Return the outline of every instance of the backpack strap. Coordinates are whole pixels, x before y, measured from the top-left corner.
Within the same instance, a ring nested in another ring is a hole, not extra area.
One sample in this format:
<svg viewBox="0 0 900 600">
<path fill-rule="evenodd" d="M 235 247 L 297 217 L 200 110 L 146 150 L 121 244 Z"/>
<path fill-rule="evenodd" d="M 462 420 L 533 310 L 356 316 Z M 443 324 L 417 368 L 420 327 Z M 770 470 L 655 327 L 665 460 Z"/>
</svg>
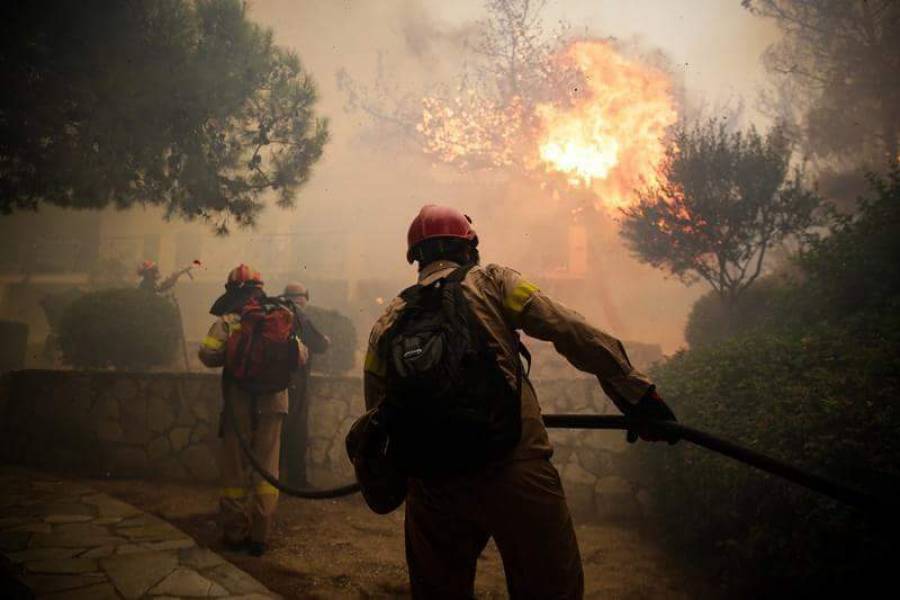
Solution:
<svg viewBox="0 0 900 600">
<path fill-rule="evenodd" d="M 299 309 L 293 301 L 284 295 L 280 295 L 272 297 L 266 296 L 266 301 L 290 311 L 293 318 L 292 328 L 293 326 L 293 334 L 296 336 L 302 336 L 302 322 Z"/>
<path fill-rule="evenodd" d="M 403 299 L 406 304 L 413 303 L 418 297 L 420 290 L 424 287 L 420 284 L 416 284 L 407 288 L 400 293 L 399 297 Z"/>
<path fill-rule="evenodd" d="M 459 267 L 442 279 L 449 283 L 457 283 L 463 281 L 467 275 L 470 270 L 475 267 L 475 263 L 468 263 L 470 264 L 463 265 Z"/>
<path fill-rule="evenodd" d="M 530 375 L 530 371 L 532 364 L 532 355 L 528 349 L 517 335 L 518 352 L 527 363 L 527 368 L 524 374 L 526 378 Z"/>
</svg>

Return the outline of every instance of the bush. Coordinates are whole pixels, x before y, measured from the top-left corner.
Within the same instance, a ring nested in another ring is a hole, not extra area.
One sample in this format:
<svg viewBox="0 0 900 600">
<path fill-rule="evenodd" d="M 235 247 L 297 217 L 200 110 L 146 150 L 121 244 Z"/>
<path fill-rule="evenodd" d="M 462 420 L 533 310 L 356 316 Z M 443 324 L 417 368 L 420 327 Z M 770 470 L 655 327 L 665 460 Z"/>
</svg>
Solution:
<svg viewBox="0 0 900 600">
<path fill-rule="evenodd" d="M 356 330 L 351 319 L 334 310 L 330 310 L 314 306 L 307 306 L 304 310 L 318 330 L 331 339 L 331 345 L 325 353 L 314 357 L 312 361 L 313 369 L 324 373 L 335 374 L 346 372 L 355 366 L 355 352 L 357 348 Z"/>
<path fill-rule="evenodd" d="M 143 369 L 171 364 L 175 357 L 181 335 L 179 315 L 175 306 L 169 299 L 136 289 L 121 288 L 103 290 L 85 294 L 67 306 L 59 322 L 59 343 L 65 363 L 81 368 Z"/>
<path fill-rule="evenodd" d="M 692 349 L 724 341 L 731 337 L 771 325 L 780 320 L 785 303 L 789 301 L 789 281 L 786 275 L 772 275 L 761 279 L 743 293 L 733 305 L 726 304 L 715 291 L 709 292 L 697 300 L 691 309 L 685 329 L 685 339 Z"/>
<path fill-rule="evenodd" d="M 808 305 L 804 307 L 812 318 L 832 318 L 863 310 L 881 311 L 900 294 L 900 168 L 896 168 L 884 179 L 869 177 L 874 197 L 860 200 L 859 209 L 855 216 L 841 219 L 832 229 L 832 235 L 817 242 L 798 261 L 807 277 L 804 293 Z"/>
<path fill-rule="evenodd" d="M 895 401 L 900 388 L 900 318 L 891 316 L 869 322 L 857 320 L 840 329 L 829 327 L 797 333 L 755 334 L 707 348 L 680 353 L 651 373 L 681 421 L 864 489 L 895 493 L 900 476 L 900 405 Z M 846 590 L 877 575 L 892 554 L 893 541 L 879 531 L 883 522 L 813 493 L 685 443 L 670 449 L 643 446 L 637 450 L 638 473 L 654 491 L 661 519 L 670 542 L 716 564 L 725 584 L 752 594 L 786 596 L 801 592 Z"/>
<path fill-rule="evenodd" d="M 900 270 L 900 189 L 896 172 L 886 181 L 872 180 L 876 198 L 861 202 L 859 214 L 841 221 L 830 236 L 817 242 L 798 261 L 802 277 L 773 288 L 760 288 L 736 314 L 730 340 L 716 339 L 716 312 L 704 298 L 692 312 L 693 336 L 698 342 L 651 371 L 657 383 L 683 422 L 886 497 L 900 497 Z M 895 540 L 893 516 L 864 513 L 690 445 L 684 443 L 672 448 L 644 445 L 634 453 L 639 475 L 654 493 L 665 538 L 684 555 L 705 560 L 706 572 L 719 574 L 729 593 L 758 597 L 860 596 L 892 577 Z"/>
</svg>

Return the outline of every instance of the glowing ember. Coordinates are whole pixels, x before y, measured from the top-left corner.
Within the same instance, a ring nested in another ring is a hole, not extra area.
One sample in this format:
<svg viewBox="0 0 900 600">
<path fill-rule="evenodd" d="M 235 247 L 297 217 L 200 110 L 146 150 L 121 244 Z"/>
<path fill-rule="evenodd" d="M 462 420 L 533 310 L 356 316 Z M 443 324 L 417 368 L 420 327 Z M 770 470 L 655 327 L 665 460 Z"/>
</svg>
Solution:
<svg viewBox="0 0 900 600">
<path fill-rule="evenodd" d="M 644 182 L 655 182 L 657 169 L 666 154 L 663 139 L 667 128 L 677 121 L 669 77 L 662 71 L 625 58 L 606 42 L 586 41 L 573 43 L 558 60 L 573 65 L 580 74 L 586 87 L 575 95 L 573 101 L 564 105 L 547 103 L 538 105 L 536 111 L 541 123 L 538 144 L 539 157 L 548 171 L 562 173 L 570 184 L 590 188 L 604 205 L 614 207 L 628 205 L 633 190 Z"/>
<path fill-rule="evenodd" d="M 416 129 L 423 135 L 425 152 L 434 156 L 443 162 L 456 164 L 461 167 L 509 166 L 515 162 L 517 153 L 516 142 L 522 136 L 523 118 L 523 107 L 517 98 L 505 105 L 483 98 L 468 90 L 448 102 L 434 97 L 423 98 L 423 113 Z"/>
</svg>

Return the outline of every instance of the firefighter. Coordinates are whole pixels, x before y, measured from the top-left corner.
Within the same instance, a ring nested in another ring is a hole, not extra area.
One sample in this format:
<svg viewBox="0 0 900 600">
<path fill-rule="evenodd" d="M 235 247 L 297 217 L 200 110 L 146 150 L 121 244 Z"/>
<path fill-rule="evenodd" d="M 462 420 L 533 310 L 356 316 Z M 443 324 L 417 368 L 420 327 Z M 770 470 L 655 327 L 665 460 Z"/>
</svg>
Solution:
<svg viewBox="0 0 900 600">
<path fill-rule="evenodd" d="M 409 478 L 406 482 L 405 534 L 406 552 L 412 595 L 419 599 L 472 598 L 477 560 L 492 536 L 501 554 L 510 598 L 582 598 L 583 574 L 577 541 L 558 472 L 550 461 L 552 451 L 534 389 L 523 374 L 517 330 L 550 343 L 577 368 L 597 376 L 605 391 L 622 411 L 638 419 L 675 419 L 647 377 L 633 368 L 620 341 L 586 322 L 579 314 L 554 301 L 516 271 L 498 265 L 478 266 L 478 238 L 468 217 L 452 208 L 428 205 L 414 219 L 408 231 L 408 263 L 418 262 L 418 280 L 423 286 L 450 276 L 462 265 L 473 265 L 461 282 L 463 296 L 495 351 L 497 366 L 511 385 L 518 383 L 521 428 L 511 450 L 473 472 L 435 479 Z M 387 386 L 388 357 L 381 341 L 402 313 L 405 299 L 397 297 L 371 331 L 364 371 L 366 404 L 371 414 L 392 392 Z M 372 473 L 372 481 L 357 467 L 357 475 L 368 499 L 384 491 L 388 509 L 398 505 L 403 493 L 391 488 L 390 475 Z M 648 429 L 633 433 L 646 440 L 657 440 Z M 460 450 L 468 440 L 459 439 Z"/>
<path fill-rule="evenodd" d="M 159 281 L 161 276 L 157 263 L 151 260 L 145 260 L 137 267 L 137 275 L 142 278 L 137 287 L 144 291 L 155 293 L 163 293 L 173 288 L 181 276 L 187 273 L 191 270 L 192 266 L 180 270 L 175 272 L 161 282 Z"/>
<path fill-rule="evenodd" d="M 220 428 L 221 445 L 220 462 L 222 486 L 219 504 L 219 515 L 224 545 L 231 550 L 244 550 L 254 556 L 261 556 L 267 550 L 267 541 L 277 506 L 278 490 L 259 475 L 246 460 L 233 427 L 223 412 Z M 269 473 L 278 478 L 281 431 L 284 418 L 288 411 L 288 397 L 286 389 L 275 393 L 250 394 L 238 387 L 226 368 L 222 376 L 223 400 L 231 403 L 238 429 L 258 460 Z M 253 300 L 265 298 L 261 274 L 243 263 L 228 274 L 225 294 L 216 300 L 209 312 L 218 318 L 211 327 L 199 350 L 200 360 L 208 367 L 225 367 L 227 346 L 230 336 L 239 335 L 241 328 L 241 310 Z M 298 343 L 298 362 L 305 363 L 307 356 L 305 347 Z"/>
<path fill-rule="evenodd" d="M 306 459 L 308 440 L 308 425 L 309 403 L 307 391 L 312 359 L 311 355 L 324 353 L 330 345 L 330 339 L 318 330 L 306 311 L 309 300 L 309 291 L 301 282 L 290 282 L 284 289 L 283 297 L 292 302 L 299 318 L 302 339 L 310 354 L 310 359 L 305 365 L 294 372 L 289 390 L 289 411 L 285 421 L 282 437 L 282 462 L 287 481 L 299 487 L 310 487 L 306 470 Z"/>
</svg>

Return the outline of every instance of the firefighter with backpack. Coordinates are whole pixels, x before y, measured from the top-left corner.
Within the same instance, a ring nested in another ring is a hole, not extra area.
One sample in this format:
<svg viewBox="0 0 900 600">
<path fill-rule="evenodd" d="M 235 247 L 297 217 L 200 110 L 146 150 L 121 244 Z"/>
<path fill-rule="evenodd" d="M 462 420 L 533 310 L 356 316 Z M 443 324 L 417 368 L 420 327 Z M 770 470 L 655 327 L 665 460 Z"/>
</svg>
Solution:
<svg viewBox="0 0 900 600">
<path fill-rule="evenodd" d="M 408 263 L 418 262 L 418 282 L 392 301 L 371 332 L 364 370 L 366 414 L 353 425 L 346 444 L 366 501 L 375 512 L 388 513 L 406 500 L 405 528 L 406 550 L 412 596 L 419 599 L 472 598 L 477 559 L 492 536 L 500 550 L 510 598 L 582 598 L 583 572 L 575 533 L 558 473 L 549 460 L 553 452 L 534 390 L 519 355 L 528 357 L 516 331 L 549 342 L 578 369 L 594 374 L 621 411 L 638 421 L 675 419 L 646 376 L 633 369 L 621 343 L 553 300 L 512 269 L 495 265 L 479 266 L 478 239 L 469 218 L 455 209 L 431 205 L 423 207 L 408 229 Z M 628 439 L 659 440 L 647 429 L 640 427 Z"/>
<path fill-rule="evenodd" d="M 278 490 L 259 476 L 246 460 L 241 447 L 240 435 L 258 460 L 270 474 L 278 477 L 281 430 L 288 407 L 288 389 L 293 372 L 307 362 L 309 352 L 300 340 L 299 321 L 289 302 L 265 296 L 261 274 L 243 263 L 228 273 L 225 293 L 215 301 L 210 311 L 216 318 L 199 350 L 199 358 L 207 367 L 223 367 L 222 378 L 223 401 L 228 404 L 223 411 L 220 426 L 221 443 L 220 466 L 223 486 L 220 497 L 219 512 L 225 547 L 235 550 L 244 550 L 255 556 L 264 554 L 278 499 Z"/>
</svg>

